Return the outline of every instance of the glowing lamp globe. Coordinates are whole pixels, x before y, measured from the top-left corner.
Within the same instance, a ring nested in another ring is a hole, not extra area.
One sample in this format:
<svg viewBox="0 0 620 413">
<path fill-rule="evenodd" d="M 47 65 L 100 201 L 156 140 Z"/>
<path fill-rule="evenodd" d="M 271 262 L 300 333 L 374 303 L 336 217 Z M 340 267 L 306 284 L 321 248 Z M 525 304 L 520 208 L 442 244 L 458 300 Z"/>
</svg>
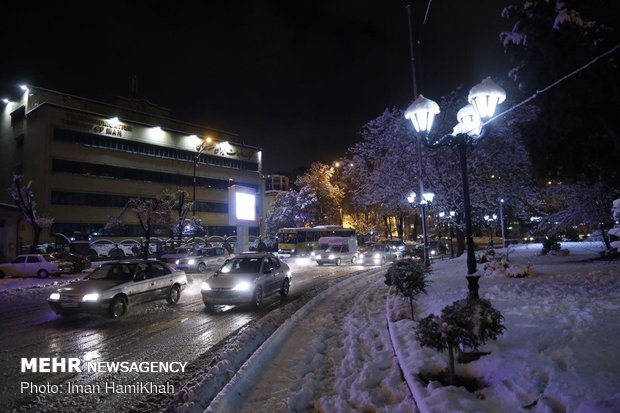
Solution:
<svg viewBox="0 0 620 413">
<path fill-rule="evenodd" d="M 468 104 L 459 110 L 457 114 L 457 119 L 460 126 L 458 130 L 459 133 L 464 133 L 473 136 L 479 135 L 481 131 L 482 125 L 480 118 L 476 110 L 472 104 Z"/>
<path fill-rule="evenodd" d="M 407 199 L 409 204 L 413 204 L 414 203 L 416 198 L 416 194 L 415 192 L 412 192 L 408 195 Z"/>
<path fill-rule="evenodd" d="M 506 96 L 504 89 L 492 81 L 490 77 L 487 77 L 479 84 L 475 86 L 469 91 L 468 102 L 472 104 L 481 119 L 487 119 L 493 116 L 497 105 L 502 103 L 505 100 Z"/>
<path fill-rule="evenodd" d="M 435 102 L 426 98 L 422 95 L 419 95 L 417 99 L 411 104 L 405 112 L 405 118 L 411 120 L 416 131 L 419 132 L 429 132 L 432 126 L 435 115 L 440 112 L 439 105 Z"/>
</svg>

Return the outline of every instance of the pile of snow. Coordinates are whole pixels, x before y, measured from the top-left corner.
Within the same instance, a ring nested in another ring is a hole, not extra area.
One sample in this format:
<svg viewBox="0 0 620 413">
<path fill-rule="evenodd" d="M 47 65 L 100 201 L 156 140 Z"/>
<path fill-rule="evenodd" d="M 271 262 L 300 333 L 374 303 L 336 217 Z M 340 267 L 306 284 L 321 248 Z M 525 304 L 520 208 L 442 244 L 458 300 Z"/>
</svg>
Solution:
<svg viewBox="0 0 620 413">
<path fill-rule="evenodd" d="M 492 353 L 472 363 L 457 365 L 457 375 L 481 379 L 488 385 L 474 394 L 461 387 L 443 386 L 435 382 L 424 384 L 416 378 L 419 373 L 437 373 L 447 367 L 447 355 L 419 346 L 414 335 L 415 322 L 401 317 L 409 311 L 400 298 L 391 295 L 388 309 L 395 346 L 403 369 L 422 411 L 441 412 L 520 411 L 524 409 L 534 412 L 566 411 L 581 412 L 620 412 L 620 373 L 618 369 L 620 354 L 616 344 L 620 338 L 620 322 L 617 315 L 620 308 L 620 262 L 584 260 L 597 256 L 601 243 L 561 243 L 570 250 L 572 257 L 540 256 L 541 243 L 516 248 L 510 256 L 512 261 L 525 265 L 539 266 L 541 270 L 535 278 L 482 277 L 480 296 L 488 300 L 505 315 L 506 332 L 495 342 L 488 343 L 481 350 Z M 461 259 L 433 264 L 432 283 L 427 295 L 418 300 L 418 319 L 430 313 L 440 314 L 442 307 L 466 296 L 465 265 Z"/>
</svg>

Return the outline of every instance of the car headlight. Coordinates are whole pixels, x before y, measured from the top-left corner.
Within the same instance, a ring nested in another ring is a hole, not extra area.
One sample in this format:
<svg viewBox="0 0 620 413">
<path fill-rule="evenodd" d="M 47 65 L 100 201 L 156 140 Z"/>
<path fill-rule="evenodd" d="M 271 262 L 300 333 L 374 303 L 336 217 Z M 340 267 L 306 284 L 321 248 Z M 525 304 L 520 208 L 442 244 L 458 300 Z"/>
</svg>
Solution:
<svg viewBox="0 0 620 413">
<path fill-rule="evenodd" d="M 181 261 L 177 259 L 175 262 L 175 263 L 177 266 L 180 262 Z"/>
<path fill-rule="evenodd" d="M 329 260 L 331 260 L 335 259 L 335 255 L 334 254 L 330 254 L 328 257 Z"/>
<path fill-rule="evenodd" d="M 433 249 L 433 250 L 430 251 L 431 256 L 432 255 L 436 255 L 437 253 L 437 251 Z"/>
<path fill-rule="evenodd" d="M 252 288 L 252 284 L 250 282 L 246 281 L 242 281 L 233 287 L 232 291 L 247 291 L 251 289 Z"/>
<path fill-rule="evenodd" d="M 323 257 L 319 254 L 318 254 L 314 257 L 318 260 L 321 260 L 322 258 Z"/>
<path fill-rule="evenodd" d="M 377 260 L 381 258 L 380 253 L 379 255 L 378 253 L 374 255 L 374 259 Z"/>
<path fill-rule="evenodd" d="M 202 283 L 201 289 L 204 290 L 211 290 L 211 288 L 209 284 L 206 281 Z"/>
<path fill-rule="evenodd" d="M 59 300 L 60 298 L 60 294 L 56 292 L 55 293 L 51 293 L 49 297 L 50 300 Z"/>
<path fill-rule="evenodd" d="M 314 251 L 313 250 L 310 254 L 311 257 L 314 257 L 316 255 Z"/>
<path fill-rule="evenodd" d="M 89 302 L 96 301 L 99 299 L 99 294 L 97 293 L 91 293 L 83 296 L 82 301 L 86 302 L 87 301 L 91 301 Z"/>
<path fill-rule="evenodd" d="M 188 262 L 189 265 L 193 265 L 197 262 L 193 259 L 190 259 Z"/>
</svg>

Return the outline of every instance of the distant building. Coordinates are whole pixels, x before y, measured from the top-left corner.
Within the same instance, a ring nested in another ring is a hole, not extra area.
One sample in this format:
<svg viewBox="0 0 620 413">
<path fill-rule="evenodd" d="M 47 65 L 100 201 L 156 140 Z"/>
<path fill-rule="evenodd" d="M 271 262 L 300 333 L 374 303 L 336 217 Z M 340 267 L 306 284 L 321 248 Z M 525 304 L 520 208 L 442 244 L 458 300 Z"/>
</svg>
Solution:
<svg viewBox="0 0 620 413">
<path fill-rule="evenodd" d="M 12 173 L 24 175 L 26 181 L 31 180 L 39 212 L 55 219 L 54 225 L 41 242 L 50 242 L 55 232 L 70 236 L 76 231 L 93 236 L 139 237 L 139 223 L 129 214 L 122 216 L 129 224 L 123 233 L 107 234 L 103 227 L 110 216 L 117 216 L 131 197 L 151 198 L 165 190 L 185 189 L 193 197 L 195 179 L 195 214 L 210 235 L 232 235 L 236 228 L 228 226 L 228 186 L 237 185 L 253 188 L 260 196 L 263 183 L 261 177 L 261 151 L 257 148 L 235 143 L 235 134 L 171 119 L 168 110 L 152 104 L 145 100 L 118 98 L 113 105 L 40 88 L 29 87 L 18 99 L 0 104 L 0 202 L 12 203 L 5 188 L 10 186 Z M 17 239 L 22 245 L 30 242 L 30 230 L 22 221 Z M 259 234 L 257 228 L 250 228 L 250 234 Z"/>
<path fill-rule="evenodd" d="M 262 222 L 265 222 L 267 212 L 268 212 L 272 204 L 274 203 L 277 196 L 280 193 L 288 191 L 290 188 L 290 180 L 288 176 L 280 174 L 273 174 L 269 175 L 265 175 L 264 180 L 263 214 L 262 218 Z"/>
</svg>

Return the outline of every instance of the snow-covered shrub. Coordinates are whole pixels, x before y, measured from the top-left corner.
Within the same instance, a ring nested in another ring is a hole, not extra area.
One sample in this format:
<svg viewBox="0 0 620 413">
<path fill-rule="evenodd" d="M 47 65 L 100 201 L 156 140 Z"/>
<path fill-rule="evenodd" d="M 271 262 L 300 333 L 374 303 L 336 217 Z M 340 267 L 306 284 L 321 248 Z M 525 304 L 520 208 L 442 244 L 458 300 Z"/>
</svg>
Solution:
<svg viewBox="0 0 620 413">
<path fill-rule="evenodd" d="M 557 251 L 561 249 L 561 245 L 558 240 L 557 236 L 553 235 L 548 235 L 545 239 L 542 244 L 542 254 L 545 255 L 550 252 L 553 251 Z"/>
<path fill-rule="evenodd" d="M 493 258 L 484 263 L 483 267 L 484 275 L 489 276 L 504 276 L 512 278 L 521 278 L 531 276 L 534 272 L 531 265 L 523 265 L 509 262 L 506 256 L 498 254 Z"/>
<path fill-rule="evenodd" d="M 385 275 L 385 284 L 389 286 L 394 286 L 401 296 L 409 299 L 411 310 L 411 318 L 414 319 L 413 301 L 415 297 L 421 293 L 426 293 L 426 289 L 429 283 L 426 277 L 426 269 L 422 261 L 402 260 L 391 265 Z"/>
<path fill-rule="evenodd" d="M 415 332 L 416 338 L 422 347 L 428 347 L 440 351 L 448 350 L 449 358 L 450 382 L 454 384 L 454 350 L 459 347 L 467 347 L 477 350 L 480 345 L 484 344 L 489 340 L 495 340 L 502 334 L 505 329 L 503 322 L 504 318 L 500 311 L 494 308 L 489 301 L 484 299 L 470 300 L 465 299 L 456 301 L 442 309 L 441 315 L 430 314 L 419 322 Z"/>
</svg>

